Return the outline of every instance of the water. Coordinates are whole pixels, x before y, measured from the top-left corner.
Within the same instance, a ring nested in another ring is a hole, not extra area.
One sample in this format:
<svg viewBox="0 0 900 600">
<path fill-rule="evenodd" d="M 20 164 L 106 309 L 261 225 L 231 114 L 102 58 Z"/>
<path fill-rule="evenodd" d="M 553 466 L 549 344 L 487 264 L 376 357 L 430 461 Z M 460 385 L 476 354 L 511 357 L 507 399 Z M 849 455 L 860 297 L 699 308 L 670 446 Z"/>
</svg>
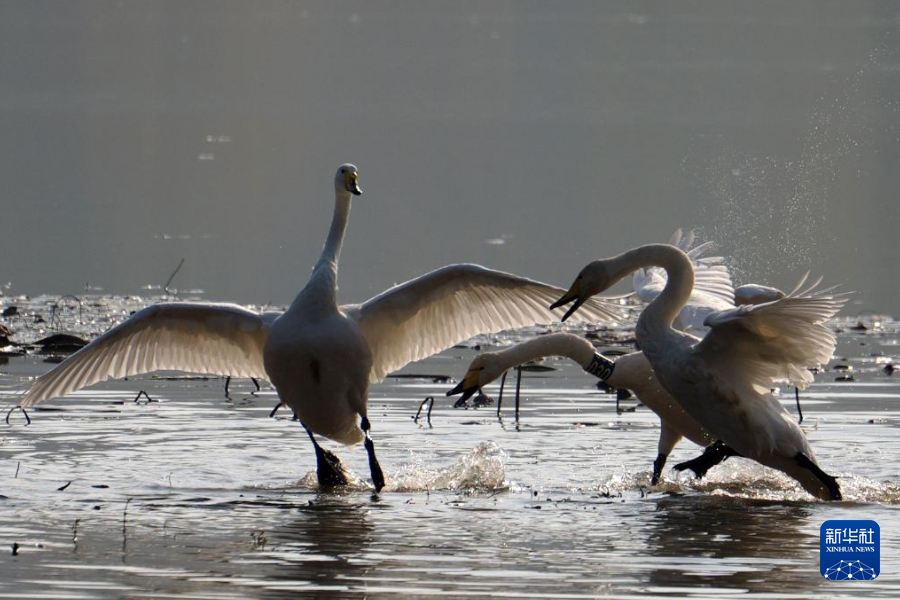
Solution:
<svg viewBox="0 0 900 600">
<path fill-rule="evenodd" d="M 855 320 L 834 323 L 842 331 L 835 362 L 853 367 L 855 382 L 835 382 L 841 371 L 826 370 L 803 396 L 804 424 L 824 469 L 840 476 L 846 500 L 835 504 L 814 501 L 788 478 L 742 459 L 730 459 L 701 483 L 668 473 L 669 481 L 654 489 L 647 486 L 659 431 L 657 419 L 644 407 L 617 415 L 613 397 L 596 391 L 592 378 L 565 361 L 547 360 L 553 371 L 524 374 L 520 421 L 516 423 L 508 391 L 499 420 L 494 407 L 456 411 L 442 394 L 451 386 L 422 378 L 391 378 L 371 390 L 370 407 L 378 453 L 390 481 L 382 495 L 371 495 L 364 449 L 331 446 L 361 480 L 343 492 L 321 493 L 315 485 L 313 453 L 302 430 L 283 410 L 267 418 L 277 399 L 270 387 L 254 394 L 252 382 L 235 379 L 226 398 L 223 379 L 147 376 L 106 383 L 30 410 L 32 426 L 17 411 L 0 430 L 0 598 L 210 598 L 519 597 L 523 598 L 818 597 L 899 597 L 900 561 L 895 523 L 900 496 L 899 379 L 883 374 L 882 367 L 900 354 L 900 323 L 871 317 L 866 332 L 852 331 Z M 882 574 L 874 582 L 826 582 L 819 574 L 818 528 L 826 519 L 875 519 L 882 527 Z M 53 325 L 93 334 L 150 299 L 105 297 L 86 300 L 80 319 L 74 302 L 59 311 Z M 26 387 L 28 378 L 49 368 L 41 356 L 13 357 L 0 367 L 0 391 L 6 399 Z M 462 375 L 476 350 L 460 346 L 405 369 L 404 373 Z M 24 314 L 10 323 L 24 339 L 36 339 L 47 324 L 32 324 L 32 312 L 46 315 L 53 297 L 18 302 Z M 430 423 L 411 419 L 427 394 L 437 399 Z M 669 463 L 694 456 L 699 449 L 682 441 Z M 133 401 L 141 389 L 155 401 Z M 518 338 L 502 337 L 480 343 L 509 343 Z"/>
</svg>

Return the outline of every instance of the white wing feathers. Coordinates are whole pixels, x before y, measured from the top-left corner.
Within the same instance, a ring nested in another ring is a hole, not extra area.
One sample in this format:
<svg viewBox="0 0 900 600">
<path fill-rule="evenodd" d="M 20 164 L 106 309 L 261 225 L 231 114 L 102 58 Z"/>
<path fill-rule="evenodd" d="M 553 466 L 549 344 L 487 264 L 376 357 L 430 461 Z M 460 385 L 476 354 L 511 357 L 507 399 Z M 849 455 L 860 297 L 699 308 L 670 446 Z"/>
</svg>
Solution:
<svg viewBox="0 0 900 600">
<path fill-rule="evenodd" d="M 564 309 L 552 310 L 548 308 L 565 290 L 522 277 L 469 264 L 446 266 L 394 287 L 358 306 L 344 307 L 347 314 L 358 322 L 372 349 L 374 362 L 370 377 L 372 384 L 380 381 L 389 373 L 413 361 L 424 358 L 479 334 L 493 333 L 525 326 L 558 322 Z M 614 306 L 604 303 L 603 298 L 593 298 L 584 304 L 576 315 L 581 321 L 594 323 L 614 321 L 620 319 Z"/>
<path fill-rule="evenodd" d="M 111 378 L 120 378 L 160 370 L 174 370 L 241 377 L 266 378 L 262 355 L 269 324 L 279 315 L 268 313 L 262 315 L 233 304 L 203 303 L 168 303 L 154 305 L 144 309 L 102 335 L 47 373 L 37 378 L 19 404 L 24 407 L 51 398 L 63 396 L 89 385 Z"/>
<path fill-rule="evenodd" d="M 832 295 L 833 288 L 815 290 L 818 281 L 804 289 L 805 275 L 796 288 L 783 298 L 772 302 L 751 306 L 744 306 L 710 315 L 704 324 L 710 327 L 710 331 L 702 341 L 695 346 L 694 352 L 710 364 L 716 364 L 721 373 L 729 373 L 734 379 L 750 385 L 761 393 L 765 393 L 779 382 L 787 381 L 801 388 L 814 380 L 808 369 L 818 367 L 830 360 L 836 344 L 835 334 L 824 325 L 825 321 L 835 315 L 846 302 L 845 294 Z"/>
</svg>

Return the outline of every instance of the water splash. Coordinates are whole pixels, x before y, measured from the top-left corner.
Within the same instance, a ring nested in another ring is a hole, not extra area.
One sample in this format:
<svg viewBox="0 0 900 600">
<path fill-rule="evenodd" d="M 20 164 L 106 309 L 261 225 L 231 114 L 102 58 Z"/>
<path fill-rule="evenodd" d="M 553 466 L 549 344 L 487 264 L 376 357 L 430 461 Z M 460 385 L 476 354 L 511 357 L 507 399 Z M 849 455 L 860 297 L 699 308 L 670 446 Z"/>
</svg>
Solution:
<svg viewBox="0 0 900 600">
<path fill-rule="evenodd" d="M 473 492 L 505 489 L 507 485 L 505 474 L 506 455 L 496 443 L 489 441 L 479 444 L 471 451 L 449 467 L 437 470 L 431 470 L 416 462 L 409 464 L 389 481 L 387 490 L 400 492 L 433 491 L 444 490 Z"/>
<path fill-rule="evenodd" d="M 677 474 L 671 470 L 668 477 L 655 487 L 650 486 L 651 471 L 631 472 L 625 469 L 610 475 L 595 487 L 596 491 L 606 494 L 644 493 L 649 491 L 673 494 L 699 493 L 709 495 L 758 500 L 810 502 L 815 501 L 798 483 L 783 473 L 751 461 L 733 459 L 715 467 L 703 480 L 698 480 L 688 473 Z M 900 485 L 892 482 L 881 482 L 863 477 L 846 475 L 838 477 L 845 502 L 874 503 L 893 505 L 900 504 Z"/>
</svg>

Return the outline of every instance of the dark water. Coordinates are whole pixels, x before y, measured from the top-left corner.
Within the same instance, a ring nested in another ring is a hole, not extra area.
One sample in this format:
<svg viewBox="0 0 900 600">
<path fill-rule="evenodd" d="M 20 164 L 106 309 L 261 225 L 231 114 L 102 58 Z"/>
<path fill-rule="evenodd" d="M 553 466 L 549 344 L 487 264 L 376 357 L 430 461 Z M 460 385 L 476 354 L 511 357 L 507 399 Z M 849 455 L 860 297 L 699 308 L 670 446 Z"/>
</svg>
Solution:
<svg viewBox="0 0 900 600">
<path fill-rule="evenodd" d="M 853 366 L 855 382 L 834 382 L 841 372 L 826 370 L 803 396 L 805 427 L 824 469 L 841 476 L 846 501 L 833 504 L 814 501 L 784 476 L 740 459 L 730 459 L 701 484 L 673 475 L 657 489 L 648 487 L 650 463 L 655 456 L 658 421 L 646 408 L 617 415 L 613 397 L 597 392 L 590 377 L 566 362 L 550 360 L 554 371 L 525 374 L 520 420 L 516 424 L 509 395 L 499 420 L 493 408 L 454 411 L 443 394 L 450 386 L 425 379 L 390 379 L 372 389 L 370 408 L 379 455 L 389 477 L 387 491 L 374 498 L 364 481 L 341 493 L 319 493 L 311 475 L 315 459 L 306 437 L 284 411 L 267 418 L 277 399 L 269 388 L 254 395 L 251 381 L 235 380 L 226 398 L 223 379 L 143 377 L 103 384 L 32 410 L 30 427 L 17 412 L 0 429 L 0 598 L 259 598 L 470 597 L 585 598 L 756 597 L 760 598 L 897 597 L 900 593 L 900 547 L 897 526 L 900 480 L 900 380 L 882 373 L 882 366 L 898 356 L 898 322 L 886 321 L 864 333 L 849 330 L 856 320 L 834 324 L 843 331 L 835 363 Z M 819 575 L 818 527 L 827 519 L 876 519 L 882 528 L 881 576 L 873 582 L 828 582 Z M 104 329 L 107 319 L 144 302 L 111 297 L 97 301 L 78 324 L 74 308 L 60 314 L 67 329 Z M 27 378 L 51 367 L 32 355 L 0 365 L 0 389 L 7 400 L 27 386 Z M 461 376 L 475 351 L 457 347 L 404 371 Z M 369 476 L 363 449 L 331 446 L 362 480 Z M 438 398 L 431 426 L 411 419 L 426 394 Z M 689 458 L 699 450 L 683 441 L 670 460 Z M 144 389 L 155 401 L 132 401 Z M 40 310 L 48 304 L 38 298 L 30 305 Z M 36 336 L 26 318 L 19 326 Z"/>
<path fill-rule="evenodd" d="M 365 196 L 355 203 L 342 263 L 342 302 L 360 302 L 397 283 L 448 263 L 474 262 L 564 286 L 585 262 L 644 243 L 668 240 L 675 227 L 701 228 L 733 262 L 736 281 L 790 287 L 806 269 L 860 292 L 858 307 L 898 314 L 898 245 L 900 170 L 900 7 L 888 0 L 634 3 L 629 1 L 403 2 L 384 0 L 233 1 L 32 0 L 0 3 L 0 212 L 0 285 L 5 293 L 82 293 L 86 282 L 115 294 L 137 293 L 143 283 L 162 283 L 182 257 L 187 259 L 175 286 L 205 289 L 214 298 L 243 302 L 290 302 L 315 262 L 331 217 L 331 180 L 337 164 L 357 163 Z"/>
</svg>

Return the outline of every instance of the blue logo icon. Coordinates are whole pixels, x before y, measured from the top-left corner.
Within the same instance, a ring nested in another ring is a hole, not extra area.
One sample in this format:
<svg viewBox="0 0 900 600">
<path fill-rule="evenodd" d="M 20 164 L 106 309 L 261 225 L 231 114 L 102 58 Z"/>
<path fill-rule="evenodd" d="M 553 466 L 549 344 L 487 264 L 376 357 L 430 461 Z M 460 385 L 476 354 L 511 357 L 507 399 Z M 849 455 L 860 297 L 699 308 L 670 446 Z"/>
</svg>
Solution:
<svg viewBox="0 0 900 600">
<path fill-rule="evenodd" d="M 832 580 L 874 580 L 880 573 L 880 527 L 874 520 L 830 520 L 823 523 L 820 529 L 820 572 L 824 578 Z"/>
</svg>

